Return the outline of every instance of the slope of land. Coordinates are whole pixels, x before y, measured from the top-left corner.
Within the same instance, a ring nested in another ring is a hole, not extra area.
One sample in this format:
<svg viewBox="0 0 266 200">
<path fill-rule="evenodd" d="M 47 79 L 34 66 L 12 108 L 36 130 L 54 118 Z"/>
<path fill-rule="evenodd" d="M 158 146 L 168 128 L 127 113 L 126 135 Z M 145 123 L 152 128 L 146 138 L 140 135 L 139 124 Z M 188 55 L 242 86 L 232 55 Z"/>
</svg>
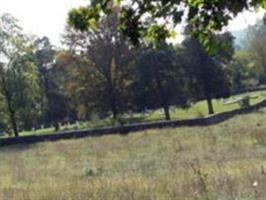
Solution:
<svg viewBox="0 0 266 200">
<path fill-rule="evenodd" d="M 266 109 L 255 113 L 238 117 L 218 125 L 207 127 L 181 128 L 174 129 L 152 130 L 141 132 L 126 136 L 116 135 L 84 139 L 42 143 L 27 146 L 19 145 L 0 148 L 0 199 L 7 200 L 13 199 L 20 200 L 36 200 L 57 199 L 78 200 L 95 199 L 110 200 L 114 199 L 141 200 L 153 199 L 158 200 L 170 199 L 191 200 L 246 200 L 265 199 L 266 193 Z"/>
</svg>

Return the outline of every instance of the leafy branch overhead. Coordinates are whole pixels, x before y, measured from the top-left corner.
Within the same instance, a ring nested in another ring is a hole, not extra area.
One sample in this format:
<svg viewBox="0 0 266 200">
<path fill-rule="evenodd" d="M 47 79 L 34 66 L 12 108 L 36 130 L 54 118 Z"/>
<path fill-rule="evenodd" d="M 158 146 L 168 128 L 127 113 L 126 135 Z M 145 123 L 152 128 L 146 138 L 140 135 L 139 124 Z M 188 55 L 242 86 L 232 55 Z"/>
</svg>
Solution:
<svg viewBox="0 0 266 200">
<path fill-rule="evenodd" d="M 120 15 L 120 29 L 122 33 L 128 36 L 132 43 L 136 45 L 140 43 L 141 39 L 148 37 L 156 42 L 160 42 L 171 36 L 173 28 L 178 24 L 184 21 L 191 25 L 191 34 L 198 38 L 200 41 L 209 52 L 212 52 L 217 46 L 211 36 L 215 31 L 221 31 L 223 27 L 227 26 L 230 20 L 242 11 L 249 9 L 255 9 L 261 7 L 266 8 L 266 0 L 132 0 L 128 1 L 124 0 L 92 0 L 90 4 L 86 7 L 82 7 L 74 9 L 69 13 L 69 24 L 80 31 L 84 31 L 95 26 L 95 25 L 103 15 L 109 15 L 115 8 L 119 7 Z"/>
</svg>

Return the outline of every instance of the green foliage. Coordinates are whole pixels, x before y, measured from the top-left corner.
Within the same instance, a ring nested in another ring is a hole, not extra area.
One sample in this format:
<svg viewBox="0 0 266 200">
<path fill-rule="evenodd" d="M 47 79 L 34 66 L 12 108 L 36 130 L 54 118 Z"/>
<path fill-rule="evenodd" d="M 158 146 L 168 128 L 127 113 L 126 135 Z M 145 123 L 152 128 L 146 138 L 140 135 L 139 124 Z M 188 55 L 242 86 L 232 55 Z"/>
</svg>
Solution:
<svg viewBox="0 0 266 200">
<path fill-rule="evenodd" d="M 255 63 L 251 57 L 249 51 L 243 50 L 235 53 L 233 61 L 229 66 L 230 68 L 232 87 L 232 89 L 235 90 L 239 89 L 253 86 L 257 84 L 260 76 L 258 71 L 255 66 Z"/>
<path fill-rule="evenodd" d="M 33 45 L 30 38 L 20 32 L 22 31 L 17 24 L 17 22 L 11 15 L 3 14 L 0 19 L 0 24 L 4 27 L 0 31 L 0 55 L 3 59 L 3 64 L 1 65 L 0 80 L 1 83 L 0 88 L 1 98 L 5 103 L 5 112 L 8 117 L 9 115 L 9 127 L 12 127 L 14 134 L 18 137 L 18 129 L 29 128 L 35 123 L 38 117 L 39 109 L 39 103 L 38 105 L 39 97 L 38 72 L 33 54 Z"/>
<path fill-rule="evenodd" d="M 266 63 L 265 59 L 266 51 L 265 45 L 266 46 L 265 40 L 266 42 L 266 26 L 265 26 L 263 21 L 262 20 L 257 22 L 254 26 L 249 27 L 249 30 L 246 37 L 247 43 L 247 50 L 249 54 L 249 56 L 254 65 L 254 71 L 257 73 L 258 77 L 259 83 L 264 84 L 266 81 Z"/>
<path fill-rule="evenodd" d="M 159 44 L 165 41 L 165 38 L 169 38 L 170 36 L 170 32 L 167 30 L 165 25 L 152 25 L 152 27 L 151 25 L 147 31 L 147 36 L 148 40 L 149 40 L 158 45 L 161 45 Z"/>
<path fill-rule="evenodd" d="M 125 0 L 115 2 L 107 0 L 93 0 L 89 6 L 77 8 L 72 10 L 69 15 L 69 24 L 79 30 L 83 31 L 93 27 L 94 23 L 99 21 L 100 21 L 101 16 L 109 15 L 119 3 L 120 8 L 120 28 L 125 35 L 127 35 L 134 44 L 138 44 L 146 36 L 147 36 L 157 42 L 160 42 L 169 36 L 172 29 L 164 25 L 162 26 L 158 26 L 158 21 L 164 21 L 164 24 L 171 24 L 176 25 L 184 20 L 190 24 L 191 24 L 191 34 L 198 39 L 206 50 L 210 53 L 214 53 L 219 43 L 212 39 L 210 39 L 210 35 L 216 31 L 221 31 L 223 27 L 227 26 L 230 20 L 243 10 L 261 6 L 265 7 L 265 0 L 254 0 L 250 1 L 246 0 L 240 1 L 234 0 L 230 1 L 224 0 L 214 0 L 210 1 L 202 0 L 194 0 L 188 1 L 180 0 L 176 1 L 172 0 L 147 0 L 145 1 L 133 0 L 129 2 Z M 88 22 L 93 21 L 92 25 Z"/>
<path fill-rule="evenodd" d="M 12 61 L 12 65 L 4 66 L 4 68 L 1 68 L 1 73 L 0 77 L 1 83 L 1 96 L 5 99 L 6 103 L 7 112 L 16 112 L 16 119 L 21 123 L 19 127 L 28 129 L 32 127 L 36 122 L 40 108 L 37 102 L 39 101 L 39 95 L 38 74 L 35 63 L 34 63 L 32 57 L 31 59 L 26 56 L 22 56 Z"/>
<path fill-rule="evenodd" d="M 88 27 L 93 27 L 93 29 L 96 25 L 96 21 L 98 21 L 100 17 L 99 15 L 100 9 L 99 5 L 89 9 L 85 8 L 87 7 L 82 7 L 75 9 L 71 10 L 69 13 L 69 24 L 82 31 L 84 31 L 88 30 Z"/>
</svg>

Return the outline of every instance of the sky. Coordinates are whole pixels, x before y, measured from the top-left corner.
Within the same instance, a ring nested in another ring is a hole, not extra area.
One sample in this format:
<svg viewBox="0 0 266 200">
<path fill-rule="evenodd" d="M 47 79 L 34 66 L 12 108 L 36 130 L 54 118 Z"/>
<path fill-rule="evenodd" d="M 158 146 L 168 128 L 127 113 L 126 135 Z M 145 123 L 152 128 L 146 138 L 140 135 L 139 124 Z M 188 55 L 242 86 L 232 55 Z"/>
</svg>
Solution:
<svg viewBox="0 0 266 200">
<path fill-rule="evenodd" d="M 0 13 L 10 13 L 20 21 L 20 24 L 26 33 L 34 34 L 40 37 L 44 36 L 48 36 L 53 44 L 60 46 L 60 39 L 65 27 L 66 22 L 67 14 L 71 8 L 77 7 L 82 5 L 86 5 L 89 0 L 0 0 Z M 264 12 L 262 11 L 257 13 L 251 12 L 247 12 L 239 14 L 236 19 L 234 19 L 226 29 L 232 31 L 244 29 L 246 27 L 253 24 L 260 18 L 262 18 Z"/>
<path fill-rule="evenodd" d="M 33 34 L 41 37 L 44 36 L 48 36 L 53 44 L 60 45 L 60 37 L 64 30 L 66 22 L 67 15 L 70 9 L 78 6 L 85 5 L 88 0 L 0 0 L 0 13 L 9 13 L 19 20 L 20 24 L 26 33 Z"/>
</svg>

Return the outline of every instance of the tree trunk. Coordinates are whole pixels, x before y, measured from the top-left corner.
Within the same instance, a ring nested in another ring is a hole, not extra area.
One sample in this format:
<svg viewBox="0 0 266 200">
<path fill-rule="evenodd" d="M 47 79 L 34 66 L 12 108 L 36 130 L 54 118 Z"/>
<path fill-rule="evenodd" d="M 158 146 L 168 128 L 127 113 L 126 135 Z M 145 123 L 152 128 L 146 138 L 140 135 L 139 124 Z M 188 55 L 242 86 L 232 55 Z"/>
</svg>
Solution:
<svg viewBox="0 0 266 200">
<path fill-rule="evenodd" d="M 207 97 L 208 110 L 209 114 L 209 115 L 214 114 L 213 104 L 212 103 L 212 99 L 209 97 Z"/>
<path fill-rule="evenodd" d="M 15 111 L 12 107 L 9 93 L 5 88 L 4 90 L 5 98 L 8 106 L 9 116 L 11 121 L 12 127 L 15 137 L 19 137 L 19 135 L 16 121 L 15 116 Z"/>
<path fill-rule="evenodd" d="M 54 122 L 54 126 L 55 132 L 56 132 L 60 130 L 60 126 L 58 122 L 56 121 Z"/>
<path fill-rule="evenodd" d="M 165 115 L 165 120 L 171 120 L 169 109 L 169 106 L 168 105 L 164 105 L 163 107 Z"/>
<path fill-rule="evenodd" d="M 117 116 L 118 112 L 115 102 L 112 106 L 112 111 L 113 119 L 117 119 Z"/>
<path fill-rule="evenodd" d="M 46 121 L 45 118 L 45 112 L 44 99 L 44 95 L 42 91 L 41 94 L 41 113 L 42 111 L 41 116 L 41 121 L 42 125 L 44 125 Z"/>
<path fill-rule="evenodd" d="M 109 88 L 110 86 L 109 92 L 110 90 L 111 107 L 113 118 L 113 119 L 117 119 L 118 112 L 117 101 L 117 94 L 116 89 L 110 81 L 110 85 Z"/>
<path fill-rule="evenodd" d="M 169 109 L 169 105 L 167 100 L 166 95 L 163 88 L 161 78 L 159 72 L 155 69 L 154 68 L 154 73 L 156 82 L 160 97 L 161 105 L 164 110 L 165 116 L 165 120 L 169 120 L 171 119 Z"/>
<path fill-rule="evenodd" d="M 13 130 L 15 137 L 19 137 L 18 128 L 17 130 L 17 125 L 15 117 L 15 112 L 10 110 L 9 109 L 10 114 L 10 118 L 12 125 Z"/>
</svg>

